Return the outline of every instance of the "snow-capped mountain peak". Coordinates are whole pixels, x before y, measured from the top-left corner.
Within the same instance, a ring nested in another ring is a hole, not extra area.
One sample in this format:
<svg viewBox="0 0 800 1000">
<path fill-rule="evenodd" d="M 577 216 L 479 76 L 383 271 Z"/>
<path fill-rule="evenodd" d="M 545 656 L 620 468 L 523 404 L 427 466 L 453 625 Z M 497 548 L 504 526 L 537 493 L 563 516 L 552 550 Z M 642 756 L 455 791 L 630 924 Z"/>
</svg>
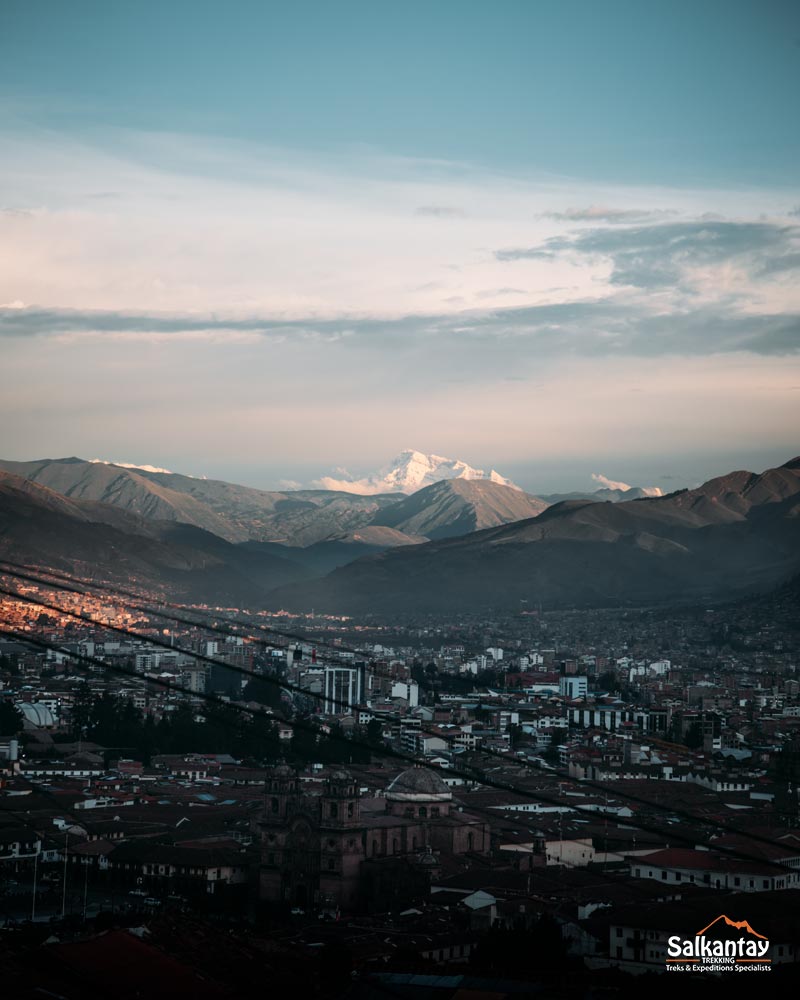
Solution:
<svg viewBox="0 0 800 1000">
<path fill-rule="evenodd" d="M 319 488 L 343 491 L 365 495 L 398 492 L 410 494 L 441 480 L 459 478 L 473 480 L 487 480 L 517 489 L 516 485 L 492 469 L 487 473 L 483 470 L 473 468 L 463 461 L 436 455 L 428 455 L 412 449 L 406 449 L 391 462 L 379 470 L 360 479 L 349 477 L 344 473 L 345 478 L 323 477 L 314 484 Z"/>
</svg>

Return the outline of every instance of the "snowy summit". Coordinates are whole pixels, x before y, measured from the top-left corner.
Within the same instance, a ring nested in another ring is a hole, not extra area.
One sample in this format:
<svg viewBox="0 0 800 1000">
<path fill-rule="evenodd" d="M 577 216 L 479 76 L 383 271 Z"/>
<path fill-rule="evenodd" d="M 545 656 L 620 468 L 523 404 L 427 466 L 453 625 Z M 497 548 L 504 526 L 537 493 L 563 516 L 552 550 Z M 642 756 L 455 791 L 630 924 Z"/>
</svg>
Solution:
<svg viewBox="0 0 800 1000">
<path fill-rule="evenodd" d="M 342 491 L 364 495 L 401 492 L 411 494 L 438 481 L 452 479 L 487 480 L 516 489 L 520 488 L 494 470 L 487 473 L 480 469 L 473 468 L 463 461 L 436 455 L 427 455 L 412 449 L 406 449 L 387 466 L 360 479 L 354 479 L 341 470 L 345 478 L 323 477 L 314 484 L 319 488 Z"/>
</svg>

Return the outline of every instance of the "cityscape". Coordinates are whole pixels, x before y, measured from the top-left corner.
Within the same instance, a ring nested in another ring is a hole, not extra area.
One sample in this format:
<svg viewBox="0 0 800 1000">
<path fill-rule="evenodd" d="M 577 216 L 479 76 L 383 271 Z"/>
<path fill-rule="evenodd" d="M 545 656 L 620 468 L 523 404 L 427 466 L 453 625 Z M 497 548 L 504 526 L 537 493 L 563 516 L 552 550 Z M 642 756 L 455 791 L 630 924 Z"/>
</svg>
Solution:
<svg viewBox="0 0 800 1000">
<path fill-rule="evenodd" d="M 730 999 L 762 982 L 776 999 L 800 989 L 800 273 L 800 6 L 780 0 L 426 0 L 228 0 L 4 0 L 0 5 L 0 992 L 3 1000 L 241 1000 L 515 1000 Z"/>
<path fill-rule="evenodd" d="M 664 972 L 669 937 L 710 910 L 741 913 L 770 940 L 773 974 L 796 964 L 796 914 L 784 899 L 797 891 L 800 872 L 797 781 L 800 764 L 800 636 L 796 581 L 768 595 L 710 608 L 519 612 L 506 617 L 385 624 L 336 616 L 275 615 L 243 608 L 169 608 L 158 593 L 128 597 L 83 587 L 61 574 L 16 573 L 4 564 L 2 666 L 4 733 L 2 810 L 5 886 L 1 902 L 4 928 L 57 927 L 71 936 L 126 927 L 116 960 L 141 962 L 142 975 L 158 975 L 147 941 L 171 954 L 176 986 L 199 970 L 210 995 L 230 995 L 225 949 L 196 954 L 196 937 L 227 926 L 236 935 L 241 991 L 265 973 L 304 981 L 311 991 L 389 983 L 413 974 L 530 981 L 530 953 L 518 945 L 541 934 L 549 944 L 536 960 L 543 981 L 574 991 L 622 985 L 627 977 Z M 103 979 L 101 953 L 90 948 L 75 956 L 70 975 Z M 43 983 L 61 981 L 62 965 L 43 971 Z"/>
</svg>

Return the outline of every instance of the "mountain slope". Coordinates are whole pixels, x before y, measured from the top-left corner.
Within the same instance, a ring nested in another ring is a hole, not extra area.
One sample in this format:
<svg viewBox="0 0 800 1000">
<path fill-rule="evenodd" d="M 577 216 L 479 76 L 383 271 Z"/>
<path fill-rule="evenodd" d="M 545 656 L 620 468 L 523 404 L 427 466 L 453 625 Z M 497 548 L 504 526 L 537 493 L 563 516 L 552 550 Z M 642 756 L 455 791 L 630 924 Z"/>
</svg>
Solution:
<svg viewBox="0 0 800 1000">
<path fill-rule="evenodd" d="M 73 572 L 80 576 L 163 591 L 175 597 L 217 604 L 230 602 L 252 604 L 262 599 L 266 591 L 280 584 L 303 578 L 308 572 L 284 558 L 269 554 L 251 553 L 195 526 L 166 521 L 149 520 L 111 505 L 66 498 L 49 489 L 0 470 L 0 556 L 16 562 Z"/>
<path fill-rule="evenodd" d="M 399 500 L 400 496 L 364 497 L 333 491 L 270 492 L 218 481 L 85 461 L 77 458 L 25 462 L 0 461 L 0 468 L 72 498 L 107 503 L 150 519 L 179 521 L 207 530 L 231 542 L 254 540 L 278 542 L 287 545 L 308 545 L 365 526 L 379 510 Z"/>
<path fill-rule="evenodd" d="M 0 468 L 77 500 L 100 502 L 148 519 L 188 523 L 234 543 L 252 541 L 304 548 L 324 542 L 346 543 L 347 549 L 338 544 L 336 559 L 348 553 L 352 558 L 388 547 L 419 542 L 421 536 L 444 537 L 534 515 L 547 505 L 519 490 L 487 480 L 460 478 L 447 480 L 417 492 L 410 499 L 403 494 L 355 495 L 333 490 L 264 491 L 222 481 L 201 479 L 168 472 L 68 458 L 27 462 L 0 461 Z M 397 504 L 403 505 L 397 517 L 390 513 Z"/>
<path fill-rule="evenodd" d="M 303 567 L 314 576 L 321 576 L 335 569 L 368 555 L 377 554 L 390 548 L 424 543 L 427 538 L 407 534 L 392 528 L 368 525 L 337 537 L 317 542 L 307 547 L 289 549 L 276 543 L 248 542 L 244 545 L 253 551 L 264 552 L 280 556 L 287 556 L 296 564 Z"/>
<path fill-rule="evenodd" d="M 0 461 L 0 468 L 76 500 L 95 501 L 111 505 L 149 519 L 160 520 L 174 520 L 192 524 L 225 537 L 231 534 L 228 523 L 193 497 L 171 487 L 170 481 L 160 482 L 141 470 L 85 461 L 77 458 L 54 460 L 47 459 L 29 462 Z M 231 537 L 230 541 L 239 541 L 237 537 Z"/>
<path fill-rule="evenodd" d="M 603 487 L 591 492 L 575 491 L 567 493 L 543 494 L 540 498 L 550 505 L 568 500 L 590 500 L 602 502 L 607 501 L 616 503 L 628 500 L 642 499 L 649 497 L 660 497 L 662 493 L 653 491 L 657 488 L 632 486 L 625 489 L 615 489 Z"/>
<path fill-rule="evenodd" d="M 741 471 L 709 481 L 696 490 L 617 504 L 575 501 L 555 505 L 534 518 L 456 538 L 388 552 L 352 563 L 313 583 L 283 588 L 272 595 L 271 603 L 289 608 L 309 606 L 342 613 L 400 613 L 474 611 L 494 608 L 519 609 L 521 601 L 560 605 L 600 606 L 609 604 L 716 599 L 775 585 L 800 570 L 800 477 L 797 466 L 788 465 L 759 475 Z"/>
<path fill-rule="evenodd" d="M 372 524 L 385 526 L 409 534 L 423 535 L 432 540 L 460 535 L 486 528 L 534 517 L 546 509 L 547 503 L 515 488 L 484 480 L 451 479 L 436 483 L 381 511 L 373 517 Z"/>
</svg>

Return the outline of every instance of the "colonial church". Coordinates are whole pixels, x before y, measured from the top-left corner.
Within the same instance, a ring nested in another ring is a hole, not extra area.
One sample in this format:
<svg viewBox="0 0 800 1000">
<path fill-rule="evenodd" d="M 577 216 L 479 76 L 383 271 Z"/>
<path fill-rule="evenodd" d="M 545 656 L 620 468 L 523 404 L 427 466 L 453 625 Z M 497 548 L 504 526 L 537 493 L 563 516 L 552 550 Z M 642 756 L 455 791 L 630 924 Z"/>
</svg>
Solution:
<svg viewBox="0 0 800 1000">
<path fill-rule="evenodd" d="M 453 810 L 453 794 L 441 778 L 428 768 L 414 767 L 396 777 L 381 796 L 361 797 L 355 779 L 344 770 L 336 770 L 325 780 L 321 795 L 303 792 L 298 776 L 288 765 L 278 765 L 267 774 L 265 811 L 260 824 L 262 849 L 261 900 L 304 908 L 332 908 L 350 912 L 363 908 L 369 885 L 379 871 L 412 874 L 437 863 L 437 855 L 489 854 L 490 847 L 489 824 L 468 813 Z"/>
</svg>

